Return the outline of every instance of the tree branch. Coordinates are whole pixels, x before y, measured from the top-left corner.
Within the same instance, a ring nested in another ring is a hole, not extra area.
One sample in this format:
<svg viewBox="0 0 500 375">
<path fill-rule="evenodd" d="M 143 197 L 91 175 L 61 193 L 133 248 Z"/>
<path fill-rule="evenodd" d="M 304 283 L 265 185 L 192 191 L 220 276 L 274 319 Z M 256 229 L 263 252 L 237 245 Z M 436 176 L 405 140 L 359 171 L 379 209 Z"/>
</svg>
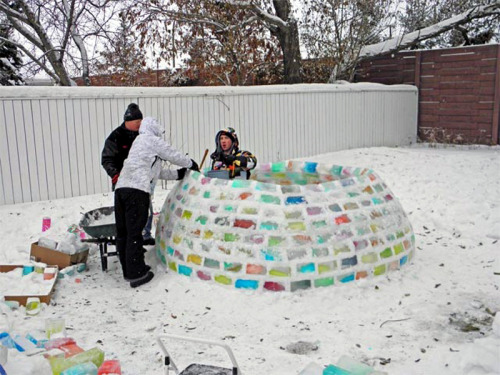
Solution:
<svg viewBox="0 0 500 375">
<path fill-rule="evenodd" d="M 289 25 L 284 20 L 263 10 L 263 9 L 252 3 L 248 1 L 240 0 L 226 0 L 227 3 L 234 6 L 248 9 L 257 16 L 261 20 L 268 23 L 273 26 L 286 28 Z M 265 26 L 269 28 L 269 24 Z"/>
<path fill-rule="evenodd" d="M 213 26 L 218 29 L 223 29 L 227 26 L 209 18 L 204 18 L 197 14 L 192 14 L 181 12 L 174 11 L 158 8 L 150 8 L 151 13 L 154 13 L 168 16 L 175 20 L 179 22 L 183 22 L 204 24 Z"/>
<path fill-rule="evenodd" d="M 0 1 L 0 11 L 4 13 L 8 16 L 15 18 L 21 21 L 22 22 L 27 23 L 28 19 L 22 15 L 22 13 L 17 12 L 5 3 L 5 0 Z"/>
<path fill-rule="evenodd" d="M 12 25 L 15 30 L 17 31 L 29 41 L 35 45 L 38 48 L 43 51 L 44 49 L 42 41 L 34 35 L 27 29 L 15 19 L 8 16 L 8 18 Z"/>
<path fill-rule="evenodd" d="M 460 14 L 425 28 L 379 43 L 363 47 L 359 56 L 362 58 L 402 50 L 414 45 L 424 40 L 434 37 L 454 28 L 459 25 L 467 23 L 474 19 L 486 17 L 492 15 L 500 14 L 500 0 L 497 0 L 491 4 L 472 8 Z"/>
</svg>

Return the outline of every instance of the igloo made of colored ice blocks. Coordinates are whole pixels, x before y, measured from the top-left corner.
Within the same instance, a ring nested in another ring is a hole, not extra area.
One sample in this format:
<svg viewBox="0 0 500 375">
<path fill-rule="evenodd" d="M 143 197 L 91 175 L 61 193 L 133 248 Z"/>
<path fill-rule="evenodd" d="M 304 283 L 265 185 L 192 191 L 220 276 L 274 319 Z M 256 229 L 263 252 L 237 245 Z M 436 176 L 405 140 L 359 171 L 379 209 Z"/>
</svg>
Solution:
<svg viewBox="0 0 500 375">
<path fill-rule="evenodd" d="M 251 180 L 209 178 L 198 172 L 191 172 L 172 189 L 165 202 L 158 221 L 156 239 L 157 256 L 169 271 L 188 277 L 238 288 L 277 291 L 291 291 L 330 286 L 383 275 L 390 271 L 399 269 L 412 259 L 415 249 L 415 240 L 411 225 L 401 205 L 382 179 L 371 169 L 297 161 L 285 161 L 276 163 L 260 165 L 252 173 Z"/>
</svg>

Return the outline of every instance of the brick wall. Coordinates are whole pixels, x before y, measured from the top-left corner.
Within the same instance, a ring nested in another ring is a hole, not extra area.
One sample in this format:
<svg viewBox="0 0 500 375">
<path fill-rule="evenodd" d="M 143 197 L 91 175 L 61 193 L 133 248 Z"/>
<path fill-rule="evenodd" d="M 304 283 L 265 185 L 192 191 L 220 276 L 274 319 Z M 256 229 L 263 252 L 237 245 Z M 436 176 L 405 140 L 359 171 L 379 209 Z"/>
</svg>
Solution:
<svg viewBox="0 0 500 375">
<path fill-rule="evenodd" d="M 419 136 L 421 140 L 458 143 L 499 144 L 500 100 L 500 44 L 433 50 L 403 52 L 378 56 L 362 62 L 358 67 L 355 78 L 357 82 L 374 82 L 388 84 L 410 84 L 419 87 Z"/>
</svg>

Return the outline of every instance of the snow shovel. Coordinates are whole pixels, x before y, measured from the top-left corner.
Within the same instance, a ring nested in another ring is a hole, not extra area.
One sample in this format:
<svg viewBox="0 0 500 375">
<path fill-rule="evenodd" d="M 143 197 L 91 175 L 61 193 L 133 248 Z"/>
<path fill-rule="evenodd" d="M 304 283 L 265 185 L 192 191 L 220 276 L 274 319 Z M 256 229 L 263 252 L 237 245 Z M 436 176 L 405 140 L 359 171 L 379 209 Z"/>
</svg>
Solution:
<svg viewBox="0 0 500 375">
<path fill-rule="evenodd" d="M 164 356 L 165 370 L 165 374 L 168 375 L 172 369 L 176 375 L 242 375 L 232 351 L 227 344 L 220 342 L 198 338 L 194 338 L 175 335 L 163 335 L 161 336 L 157 336 L 156 340 L 162 351 Z M 211 346 L 219 346 L 225 349 L 232 363 L 232 368 L 225 368 L 216 366 L 199 364 L 195 363 L 191 364 L 180 373 L 178 369 L 171 357 L 161 339 L 178 340 L 204 344 Z"/>
</svg>

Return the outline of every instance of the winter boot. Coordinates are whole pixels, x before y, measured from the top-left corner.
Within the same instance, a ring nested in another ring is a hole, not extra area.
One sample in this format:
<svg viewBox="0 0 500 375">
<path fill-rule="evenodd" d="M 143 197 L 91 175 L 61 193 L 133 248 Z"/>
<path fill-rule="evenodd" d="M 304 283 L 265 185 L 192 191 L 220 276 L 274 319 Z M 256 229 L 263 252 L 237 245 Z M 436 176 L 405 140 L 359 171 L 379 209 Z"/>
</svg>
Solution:
<svg viewBox="0 0 500 375">
<path fill-rule="evenodd" d="M 133 288 L 135 288 L 147 283 L 153 279 L 154 275 L 155 274 L 151 271 L 148 271 L 146 274 L 141 277 L 134 279 L 133 278 L 130 282 L 130 286 Z"/>
<path fill-rule="evenodd" d="M 146 275 L 151 269 L 152 268 L 148 265 L 145 266 L 146 271 Z M 125 280 L 129 282 L 134 280 L 136 279 L 127 278 L 129 277 L 124 277 Z"/>
</svg>

